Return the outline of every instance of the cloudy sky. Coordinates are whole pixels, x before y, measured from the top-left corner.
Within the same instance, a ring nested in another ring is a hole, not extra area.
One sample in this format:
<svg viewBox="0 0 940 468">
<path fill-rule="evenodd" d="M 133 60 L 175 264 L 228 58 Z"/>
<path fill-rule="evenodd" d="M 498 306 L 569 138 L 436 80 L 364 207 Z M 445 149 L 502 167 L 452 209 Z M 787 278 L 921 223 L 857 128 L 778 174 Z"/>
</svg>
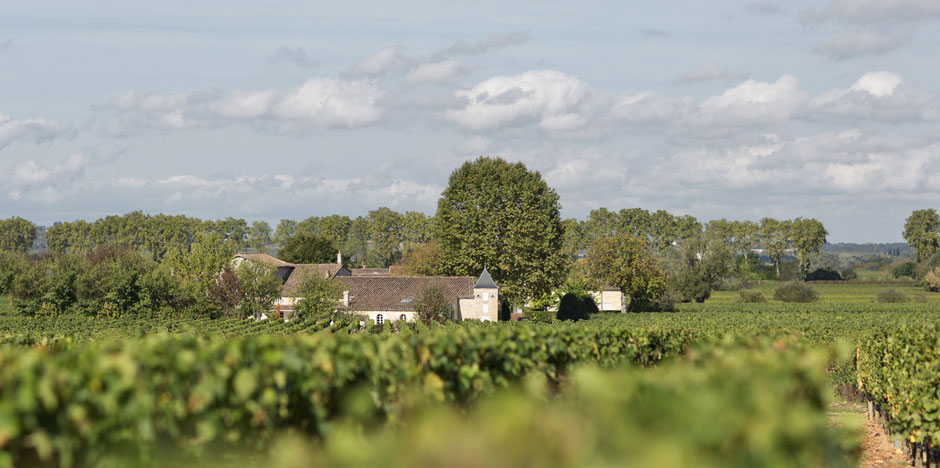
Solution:
<svg viewBox="0 0 940 468">
<path fill-rule="evenodd" d="M 0 18 L 0 217 L 23 216 L 40 224 L 140 210 L 214 218 L 232 216 L 272 221 L 335 213 L 358 215 L 379 206 L 432 213 L 449 174 L 465 160 L 487 154 L 525 162 L 559 192 L 565 217 L 584 217 L 594 207 L 664 209 L 704 220 L 815 217 L 828 226 L 831 242 L 900 241 L 904 218 L 914 209 L 940 206 L 940 4 L 935 0 L 801 0 L 626 2 L 450 2 L 264 2 L 233 0 L 87 1 L 10 0 Z"/>
</svg>

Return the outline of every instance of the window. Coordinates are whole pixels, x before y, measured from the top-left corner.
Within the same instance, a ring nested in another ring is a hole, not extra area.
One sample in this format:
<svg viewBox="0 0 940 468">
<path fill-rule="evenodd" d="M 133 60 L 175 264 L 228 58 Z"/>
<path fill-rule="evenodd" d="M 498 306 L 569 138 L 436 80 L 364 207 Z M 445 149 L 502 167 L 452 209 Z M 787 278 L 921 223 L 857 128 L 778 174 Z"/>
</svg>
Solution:
<svg viewBox="0 0 940 468">
<path fill-rule="evenodd" d="M 405 314 L 401 314 L 399 318 L 400 321 L 407 321 L 407 318 Z"/>
<path fill-rule="evenodd" d="M 376 317 L 375 323 L 378 325 L 380 325 L 384 323 L 384 318 L 382 314 L 378 314 Z"/>
</svg>

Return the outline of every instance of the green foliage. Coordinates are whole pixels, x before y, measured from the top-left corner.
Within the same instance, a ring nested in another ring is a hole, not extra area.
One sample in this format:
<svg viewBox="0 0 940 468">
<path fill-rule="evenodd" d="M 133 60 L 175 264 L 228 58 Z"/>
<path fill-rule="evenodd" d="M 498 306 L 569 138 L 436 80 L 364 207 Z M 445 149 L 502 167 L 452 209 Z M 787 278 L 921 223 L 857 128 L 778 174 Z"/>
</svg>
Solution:
<svg viewBox="0 0 940 468">
<path fill-rule="evenodd" d="M 930 257 L 936 253 L 940 252 L 940 217 L 935 209 L 914 210 L 911 215 L 906 219 L 903 235 L 908 244 L 915 252 L 915 261 L 920 262 Z"/>
<path fill-rule="evenodd" d="M 766 298 L 760 291 L 744 289 L 744 290 L 739 291 L 739 302 L 746 303 L 761 303 L 766 302 Z"/>
<path fill-rule="evenodd" d="M 334 280 L 315 274 L 308 276 L 306 280 L 300 285 L 296 293 L 298 300 L 294 305 L 294 309 L 299 318 L 326 323 L 339 319 L 338 309 L 341 305 L 343 294 L 342 286 Z"/>
<path fill-rule="evenodd" d="M 839 272 L 833 270 L 821 268 L 813 271 L 809 273 L 805 276 L 805 281 L 841 281 L 844 279 Z"/>
<path fill-rule="evenodd" d="M 532 322 L 538 323 L 549 324 L 555 321 L 557 313 L 549 310 L 531 308 L 525 310 L 525 315 L 526 319 Z"/>
<path fill-rule="evenodd" d="M 455 275 L 476 275 L 486 266 L 500 288 L 500 299 L 511 303 L 521 303 L 530 298 L 549 293 L 563 280 L 567 266 L 567 260 L 564 250 L 564 234 L 561 223 L 559 197 L 543 180 L 539 172 L 531 172 L 521 163 L 510 163 L 500 158 L 481 157 L 475 161 L 468 161 L 451 174 L 448 185 L 440 198 L 435 219 L 434 238 L 442 253 L 442 266 L 445 273 Z"/>
<path fill-rule="evenodd" d="M 587 271 L 600 285 L 607 284 L 619 287 L 630 300 L 626 311 L 636 311 L 656 300 L 665 292 L 667 284 L 666 274 L 656 265 L 655 260 L 646 243 L 642 238 L 619 233 L 613 236 L 600 238 L 592 243 L 587 255 Z"/>
<path fill-rule="evenodd" d="M 564 321 L 572 321 L 576 322 L 580 320 L 586 320 L 590 318 L 590 311 L 586 307 L 584 298 L 578 295 L 572 293 L 568 293 L 561 297 L 558 309 L 556 316 L 557 320 Z"/>
<path fill-rule="evenodd" d="M 259 319 L 262 314 L 273 309 L 275 303 L 280 297 L 281 280 L 274 273 L 274 269 L 253 261 L 243 261 L 235 271 L 241 295 L 239 307 L 240 317 L 251 317 Z"/>
<path fill-rule="evenodd" d="M 427 243 L 416 247 L 401 259 L 400 264 L 407 268 L 407 274 L 411 276 L 443 276 L 441 261 L 441 252 L 432 240 Z"/>
<path fill-rule="evenodd" d="M 940 386 L 940 355 L 936 351 L 940 345 L 940 328 L 935 324 L 923 325 L 911 325 L 875 330 L 870 337 L 862 340 L 857 356 L 858 388 L 871 397 L 876 408 L 886 416 L 885 421 L 890 432 L 910 441 L 926 445 L 940 440 L 940 416 L 937 411 L 937 390 Z"/>
<path fill-rule="evenodd" d="M 849 267 L 839 271 L 840 275 L 844 281 L 852 281 L 858 279 L 858 275 L 854 267 Z"/>
<path fill-rule="evenodd" d="M 897 303 L 908 302 L 909 299 L 907 295 L 897 290 L 892 288 L 893 289 L 885 289 L 880 291 L 877 295 L 877 301 L 881 303 Z"/>
<path fill-rule="evenodd" d="M 35 458 L 68 467 L 90 461 L 119 447 L 146 458 L 147 450 L 161 446 L 192 453 L 218 444 L 250 442 L 256 448 L 270 443 L 282 430 L 325 437 L 342 420 L 367 424 L 402 418 L 415 388 L 432 401 L 474 402 L 534 373 L 557 382 L 574 363 L 592 363 L 607 367 L 632 363 L 643 367 L 680 354 L 689 344 L 689 335 L 681 331 L 647 331 L 617 327 L 551 327 L 518 325 L 513 327 L 475 326 L 450 328 L 431 333 L 296 336 L 219 339 L 190 335 L 160 336 L 93 346 L 46 348 L 0 348 L 0 411 L 4 441 L 3 454 L 14 463 Z"/>
<path fill-rule="evenodd" d="M 790 242 L 794 249 L 799 267 L 799 275 L 801 279 L 805 278 L 809 271 L 811 260 L 811 255 L 819 252 L 820 248 L 825 244 L 828 233 L 820 221 L 813 219 L 796 218 L 790 224 L 788 233 Z"/>
<path fill-rule="evenodd" d="M 424 290 L 414 303 L 416 319 L 426 325 L 430 325 L 432 322 L 443 323 L 453 318 L 454 312 L 453 304 L 446 297 L 442 288 L 434 286 Z"/>
<path fill-rule="evenodd" d="M 892 270 L 892 274 L 894 278 L 900 278 L 905 277 L 914 278 L 915 271 L 917 264 L 914 262 L 909 261 L 896 265 Z"/>
<path fill-rule="evenodd" d="M 277 252 L 277 257 L 290 263 L 305 264 L 332 263 L 336 261 L 337 250 L 327 237 L 316 234 L 301 232 L 292 237 L 287 241 L 286 245 Z"/>
<path fill-rule="evenodd" d="M 818 293 L 810 286 L 802 283 L 794 282 L 787 282 L 776 288 L 774 292 L 774 299 L 779 301 L 786 302 L 808 303 L 818 301 Z"/>
<path fill-rule="evenodd" d="M 16 217 L 8 219 L 0 220 L 0 253 L 16 253 L 25 254 L 31 249 L 37 234 L 36 227 L 33 223 L 22 218 Z"/>
<path fill-rule="evenodd" d="M 248 235 L 247 245 L 257 252 L 265 252 L 267 248 L 272 242 L 272 230 L 269 224 L 263 221 L 256 221 L 251 224 Z"/>
</svg>

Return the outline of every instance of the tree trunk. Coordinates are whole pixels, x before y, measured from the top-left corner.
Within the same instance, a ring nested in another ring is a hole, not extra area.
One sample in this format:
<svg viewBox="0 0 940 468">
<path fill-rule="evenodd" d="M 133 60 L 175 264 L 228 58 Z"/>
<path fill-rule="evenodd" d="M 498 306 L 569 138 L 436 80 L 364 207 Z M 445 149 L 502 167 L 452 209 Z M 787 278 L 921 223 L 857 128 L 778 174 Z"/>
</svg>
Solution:
<svg viewBox="0 0 940 468">
<path fill-rule="evenodd" d="M 779 281 L 780 275 L 780 264 L 779 259 L 776 263 L 775 261 L 776 272 L 776 276 Z"/>
<path fill-rule="evenodd" d="M 627 313 L 628 311 L 627 300 L 627 296 L 622 290 L 621 293 L 621 313 Z M 631 303 L 632 305 L 632 301 L 631 299 Z"/>
</svg>

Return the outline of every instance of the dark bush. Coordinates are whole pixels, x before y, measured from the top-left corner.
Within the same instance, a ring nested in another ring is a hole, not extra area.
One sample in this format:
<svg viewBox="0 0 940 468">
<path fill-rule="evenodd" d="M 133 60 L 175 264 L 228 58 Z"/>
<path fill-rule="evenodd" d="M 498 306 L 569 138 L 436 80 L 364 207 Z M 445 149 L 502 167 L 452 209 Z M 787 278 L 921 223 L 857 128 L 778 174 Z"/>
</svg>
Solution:
<svg viewBox="0 0 940 468">
<path fill-rule="evenodd" d="M 853 267 L 849 267 L 844 269 L 840 273 L 844 281 L 850 281 L 855 280 L 859 277 Z"/>
<path fill-rule="evenodd" d="M 779 301 L 786 302 L 808 303 L 818 301 L 818 294 L 813 288 L 806 284 L 795 282 L 787 282 L 777 287 L 774 292 L 774 299 Z"/>
<path fill-rule="evenodd" d="M 708 280 L 695 269 L 682 272 L 677 278 L 675 282 L 675 289 L 682 303 L 683 302 L 695 302 L 699 303 L 703 302 L 710 297 L 711 285 Z"/>
<path fill-rule="evenodd" d="M 807 274 L 806 281 L 840 281 L 844 279 L 839 272 L 830 269 L 824 268 L 814 270 L 813 272 Z"/>
<path fill-rule="evenodd" d="M 909 277 L 914 278 L 915 272 L 917 266 L 916 262 L 908 261 L 895 266 L 892 270 L 892 274 L 894 278 Z"/>
<path fill-rule="evenodd" d="M 585 320 L 589 318 L 588 312 L 581 297 L 572 293 L 566 293 L 561 299 L 556 318 L 563 321 L 572 321 Z"/>
<path fill-rule="evenodd" d="M 757 303 L 766 302 L 766 298 L 760 291 L 752 290 L 741 290 L 739 293 L 739 302 L 746 303 Z"/>
<path fill-rule="evenodd" d="M 892 289 L 885 289 L 878 292 L 877 297 L 877 301 L 881 303 L 900 303 L 908 301 L 908 297 L 903 293 L 895 289 L 891 288 Z"/>
<path fill-rule="evenodd" d="M 588 314 L 588 315 L 593 314 L 599 313 L 599 309 L 594 299 L 591 295 L 586 295 L 581 296 L 582 304 L 583 302 L 583 307 Z"/>
</svg>

